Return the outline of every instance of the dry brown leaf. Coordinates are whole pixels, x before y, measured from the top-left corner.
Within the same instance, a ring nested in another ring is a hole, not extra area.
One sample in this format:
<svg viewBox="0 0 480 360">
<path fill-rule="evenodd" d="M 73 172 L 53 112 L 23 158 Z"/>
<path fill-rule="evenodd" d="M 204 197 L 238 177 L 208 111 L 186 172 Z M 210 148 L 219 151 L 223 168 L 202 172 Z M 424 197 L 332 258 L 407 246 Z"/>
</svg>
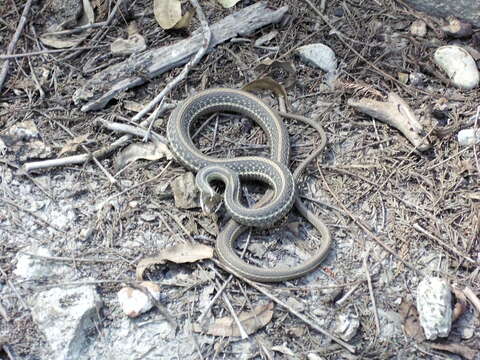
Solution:
<svg viewBox="0 0 480 360">
<path fill-rule="evenodd" d="M 448 352 L 452 353 L 457 354 L 468 360 L 474 360 L 478 351 L 479 350 L 474 349 L 462 344 L 454 343 L 429 343 L 430 348 L 437 350 L 447 351 Z"/>
<path fill-rule="evenodd" d="M 242 90 L 251 92 L 255 90 L 270 90 L 280 97 L 284 98 L 287 107 L 288 109 L 288 99 L 286 91 L 283 85 L 280 84 L 276 81 L 269 77 L 264 77 L 253 81 L 243 87 Z"/>
<path fill-rule="evenodd" d="M 164 264 L 168 261 L 176 263 L 190 263 L 205 259 L 209 259 L 213 257 L 213 248 L 202 244 L 181 244 L 164 250 L 157 256 L 143 259 L 137 264 L 136 275 L 137 280 L 143 280 L 143 272 L 150 266 L 155 265 Z"/>
<path fill-rule="evenodd" d="M 60 156 L 66 153 L 73 153 L 77 151 L 78 146 L 87 141 L 88 135 L 89 134 L 84 134 L 86 135 L 81 135 L 74 138 L 68 141 L 62 148 L 59 153 L 59 157 Z"/>
<path fill-rule="evenodd" d="M 273 315 L 273 310 L 274 304 L 271 302 L 266 304 L 257 306 L 253 311 L 240 313 L 238 317 L 247 334 L 249 335 L 268 324 L 271 320 Z M 229 317 L 218 318 L 213 324 L 209 325 L 205 332 L 209 335 L 218 336 L 241 336 L 240 332 L 233 318 Z M 194 331 L 198 332 L 202 332 L 200 325 L 196 324 L 194 326 Z"/>
<path fill-rule="evenodd" d="M 176 29 L 181 29 L 186 28 L 188 27 L 194 14 L 193 11 L 188 10 L 175 25 L 173 28 Z"/>
<path fill-rule="evenodd" d="M 80 34 L 58 35 L 50 35 L 46 34 L 40 36 L 40 41 L 46 45 L 55 48 L 68 48 L 76 46 L 86 39 L 91 29 L 87 29 Z M 89 0 L 83 0 L 83 12 L 82 16 L 78 22 L 76 26 L 80 26 L 94 23 L 95 20 L 95 16 L 93 8 Z M 53 27 L 48 29 L 47 33 L 51 32 L 55 32 L 59 31 L 64 30 L 61 26 L 56 25 Z"/>
<path fill-rule="evenodd" d="M 155 18 L 160 26 L 164 29 L 171 29 L 180 21 L 182 17 L 181 8 L 181 4 L 179 0 L 154 0 L 154 12 Z"/>
<path fill-rule="evenodd" d="M 270 58 L 265 58 L 256 68 L 257 71 L 271 73 L 276 70 L 279 69 L 287 73 L 287 78 L 283 82 L 284 87 L 288 89 L 295 84 L 296 80 L 296 69 L 293 63 L 294 62 L 286 61 L 271 60 Z"/>
<path fill-rule="evenodd" d="M 217 0 L 224 8 L 228 8 L 232 7 L 240 1 L 241 0 Z"/>
<path fill-rule="evenodd" d="M 163 158 L 171 159 L 172 155 L 170 151 L 166 145 L 162 143 L 133 143 L 125 148 L 115 159 L 114 163 L 117 170 L 124 168 L 128 164 L 139 159 L 152 160 L 157 160 Z"/>
<path fill-rule="evenodd" d="M 421 342 L 425 341 L 425 336 L 422 328 L 419 321 L 419 316 L 418 312 L 416 308 L 413 304 L 403 298 L 399 308 L 399 314 L 401 317 L 403 322 L 404 330 L 407 336 L 413 337 L 416 341 Z"/>
</svg>

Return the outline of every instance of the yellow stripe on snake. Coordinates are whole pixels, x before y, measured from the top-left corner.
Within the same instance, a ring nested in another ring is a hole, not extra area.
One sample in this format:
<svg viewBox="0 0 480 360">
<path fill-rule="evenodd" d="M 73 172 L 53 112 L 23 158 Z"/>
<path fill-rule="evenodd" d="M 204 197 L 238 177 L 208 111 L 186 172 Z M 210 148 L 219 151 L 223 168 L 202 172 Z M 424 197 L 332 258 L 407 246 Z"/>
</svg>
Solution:
<svg viewBox="0 0 480 360">
<path fill-rule="evenodd" d="M 288 133 L 278 114 L 256 96 L 240 90 L 217 88 L 200 92 L 182 102 L 171 114 L 167 126 L 167 135 L 174 158 L 185 167 L 197 173 L 196 183 L 203 197 L 214 197 L 218 195 L 210 184 L 214 180 L 219 180 L 225 183 L 224 202 L 227 211 L 232 218 L 219 235 L 216 242 L 216 251 L 219 258 L 233 272 L 255 281 L 264 282 L 277 282 L 297 278 L 315 269 L 323 260 L 327 254 L 331 243 L 330 233 L 321 219 L 306 208 L 297 196 L 295 183 L 303 170 L 325 147 L 326 137 L 320 125 L 304 117 L 287 114 L 282 115 L 311 125 L 320 133 L 321 144 L 297 169 L 293 175 L 288 168 L 290 145 Z M 234 249 L 235 240 L 249 227 L 265 228 L 273 225 L 290 211 L 293 205 L 322 235 L 322 244 L 316 254 L 301 264 L 292 268 L 278 267 L 267 269 L 261 268 L 248 264 L 237 255 Z M 190 135 L 190 129 L 194 121 L 204 115 L 221 111 L 232 112 L 246 116 L 257 123 L 267 135 L 271 149 L 271 158 L 255 156 L 247 156 L 228 159 L 220 159 L 205 155 L 194 145 Z M 256 205 L 248 209 L 240 201 L 240 181 L 245 179 L 259 180 L 268 184 L 271 188 Z"/>
</svg>

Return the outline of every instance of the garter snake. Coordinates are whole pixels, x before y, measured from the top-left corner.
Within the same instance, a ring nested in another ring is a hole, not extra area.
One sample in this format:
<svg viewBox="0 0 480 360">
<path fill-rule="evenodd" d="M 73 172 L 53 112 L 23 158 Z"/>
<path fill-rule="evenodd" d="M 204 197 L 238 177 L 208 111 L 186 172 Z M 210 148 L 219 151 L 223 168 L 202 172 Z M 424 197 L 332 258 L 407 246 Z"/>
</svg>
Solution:
<svg viewBox="0 0 480 360">
<path fill-rule="evenodd" d="M 203 91 L 196 94 L 186 100 L 173 111 L 169 118 L 167 129 L 167 135 L 173 155 L 179 162 L 192 171 L 197 172 L 196 183 L 202 193 L 213 197 L 217 195 L 210 185 L 211 180 L 220 180 L 225 183 L 224 202 L 227 211 L 235 221 L 244 225 L 258 227 L 269 227 L 286 215 L 293 206 L 296 192 L 293 176 L 287 166 L 290 148 L 288 133 L 283 123 L 275 112 L 258 98 L 251 94 L 240 90 L 218 88 Z M 196 148 L 190 136 L 190 129 L 193 122 L 203 115 L 219 111 L 228 111 L 242 114 L 255 121 L 265 132 L 271 145 L 271 158 L 248 156 L 229 159 L 219 159 L 205 155 Z M 240 202 L 240 179 L 246 179 L 259 180 L 267 183 L 274 191 L 273 197 L 265 206 L 254 208 L 247 208 Z"/>
<path fill-rule="evenodd" d="M 324 223 L 304 206 L 297 196 L 295 182 L 309 162 L 320 153 L 326 142 L 325 134 L 319 125 L 304 117 L 287 115 L 312 126 L 320 133 L 322 141 L 320 147 L 304 160 L 293 176 L 287 166 L 290 148 L 288 133 L 278 114 L 254 95 L 240 90 L 219 88 L 202 91 L 187 99 L 171 113 L 167 127 L 167 135 L 173 155 L 182 165 L 197 173 L 196 182 L 202 193 L 209 193 L 212 197 L 216 195 L 209 183 L 213 180 L 220 180 L 225 183 L 224 204 L 232 218 L 220 234 L 216 243 L 216 250 L 220 260 L 234 272 L 253 280 L 263 282 L 277 282 L 299 277 L 313 270 L 325 258 L 331 243 L 330 233 Z M 249 226 L 262 227 L 269 227 L 288 213 L 294 203 L 297 210 L 322 234 L 322 244 L 320 250 L 310 259 L 298 266 L 291 268 L 262 269 L 246 263 L 236 254 L 233 247 L 236 240 Z M 219 111 L 228 111 L 242 114 L 255 121 L 266 132 L 271 148 L 271 159 L 252 156 L 230 159 L 219 159 L 204 155 L 195 146 L 190 136 L 190 129 L 194 121 L 203 115 Z M 247 208 L 240 203 L 240 179 L 255 179 L 268 183 L 272 189 L 253 208 Z"/>
</svg>

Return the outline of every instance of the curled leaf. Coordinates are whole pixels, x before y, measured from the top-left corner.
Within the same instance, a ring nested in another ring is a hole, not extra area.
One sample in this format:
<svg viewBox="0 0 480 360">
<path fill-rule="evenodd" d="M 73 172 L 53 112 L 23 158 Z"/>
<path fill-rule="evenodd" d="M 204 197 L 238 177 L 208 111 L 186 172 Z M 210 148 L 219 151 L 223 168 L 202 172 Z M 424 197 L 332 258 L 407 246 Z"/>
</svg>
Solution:
<svg viewBox="0 0 480 360">
<path fill-rule="evenodd" d="M 244 312 L 240 313 L 238 317 L 243 327 L 248 335 L 252 334 L 261 328 L 265 326 L 271 321 L 273 314 L 273 310 L 274 304 L 271 302 L 266 304 L 257 306 L 253 311 Z M 229 317 L 225 317 L 216 319 L 214 323 L 210 324 L 206 330 L 207 334 L 215 336 L 242 336 L 239 329 L 233 318 Z M 201 327 L 196 323 L 194 326 L 194 331 L 198 332 L 202 331 Z"/>
<path fill-rule="evenodd" d="M 48 29 L 46 33 L 40 36 L 40 41 L 46 45 L 51 47 L 60 49 L 63 48 L 68 48 L 76 46 L 86 39 L 91 30 L 88 29 L 79 34 L 58 35 L 49 33 L 57 32 L 65 29 L 60 25 L 55 25 Z M 86 25 L 94 23 L 95 19 L 94 11 L 92 6 L 89 0 L 83 0 L 83 12 L 82 16 L 76 25 L 79 26 Z"/>
<path fill-rule="evenodd" d="M 160 26 L 164 29 L 170 29 L 174 27 L 182 18 L 181 9 L 181 4 L 179 0 L 154 0 L 154 12 L 155 18 Z"/>
<path fill-rule="evenodd" d="M 140 159 L 153 160 L 157 160 L 163 158 L 171 159 L 172 155 L 166 144 L 160 143 L 135 143 L 128 146 L 116 157 L 115 162 L 115 166 L 117 170 L 124 168 L 127 164 Z"/>
<path fill-rule="evenodd" d="M 274 92 L 278 97 L 283 97 L 285 102 L 288 109 L 288 99 L 286 91 L 283 85 L 280 84 L 276 81 L 269 77 L 264 77 L 253 81 L 243 87 L 242 90 L 248 91 L 261 90 L 270 90 Z"/>
<path fill-rule="evenodd" d="M 150 266 L 164 264 L 168 261 L 176 263 L 190 263 L 205 259 L 213 258 L 213 248 L 202 244 L 181 244 L 162 251 L 158 256 L 141 259 L 139 263 L 137 264 L 136 275 L 137 280 L 142 280 L 144 271 Z"/>
</svg>

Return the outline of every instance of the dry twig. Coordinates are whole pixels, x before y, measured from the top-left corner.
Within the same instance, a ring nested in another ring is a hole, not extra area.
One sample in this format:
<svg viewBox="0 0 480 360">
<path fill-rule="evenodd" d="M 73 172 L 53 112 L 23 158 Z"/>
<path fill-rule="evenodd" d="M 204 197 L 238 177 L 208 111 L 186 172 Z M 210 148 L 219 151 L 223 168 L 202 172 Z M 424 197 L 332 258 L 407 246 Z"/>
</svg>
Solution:
<svg viewBox="0 0 480 360">
<path fill-rule="evenodd" d="M 16 30 L 8 47 L 7 48 L 7 55 L 11 55 L 13 52 L 17 42 L 24 27 L 26 23 L 28 14 L 30 10 L 33 0 L 27 0 L 24 7 L 21 17 Z M 10 59 L 6 59 L 0 72 L 0 93 L 1 91 L 9 70 L 10 63 Z"/>
</svg>

